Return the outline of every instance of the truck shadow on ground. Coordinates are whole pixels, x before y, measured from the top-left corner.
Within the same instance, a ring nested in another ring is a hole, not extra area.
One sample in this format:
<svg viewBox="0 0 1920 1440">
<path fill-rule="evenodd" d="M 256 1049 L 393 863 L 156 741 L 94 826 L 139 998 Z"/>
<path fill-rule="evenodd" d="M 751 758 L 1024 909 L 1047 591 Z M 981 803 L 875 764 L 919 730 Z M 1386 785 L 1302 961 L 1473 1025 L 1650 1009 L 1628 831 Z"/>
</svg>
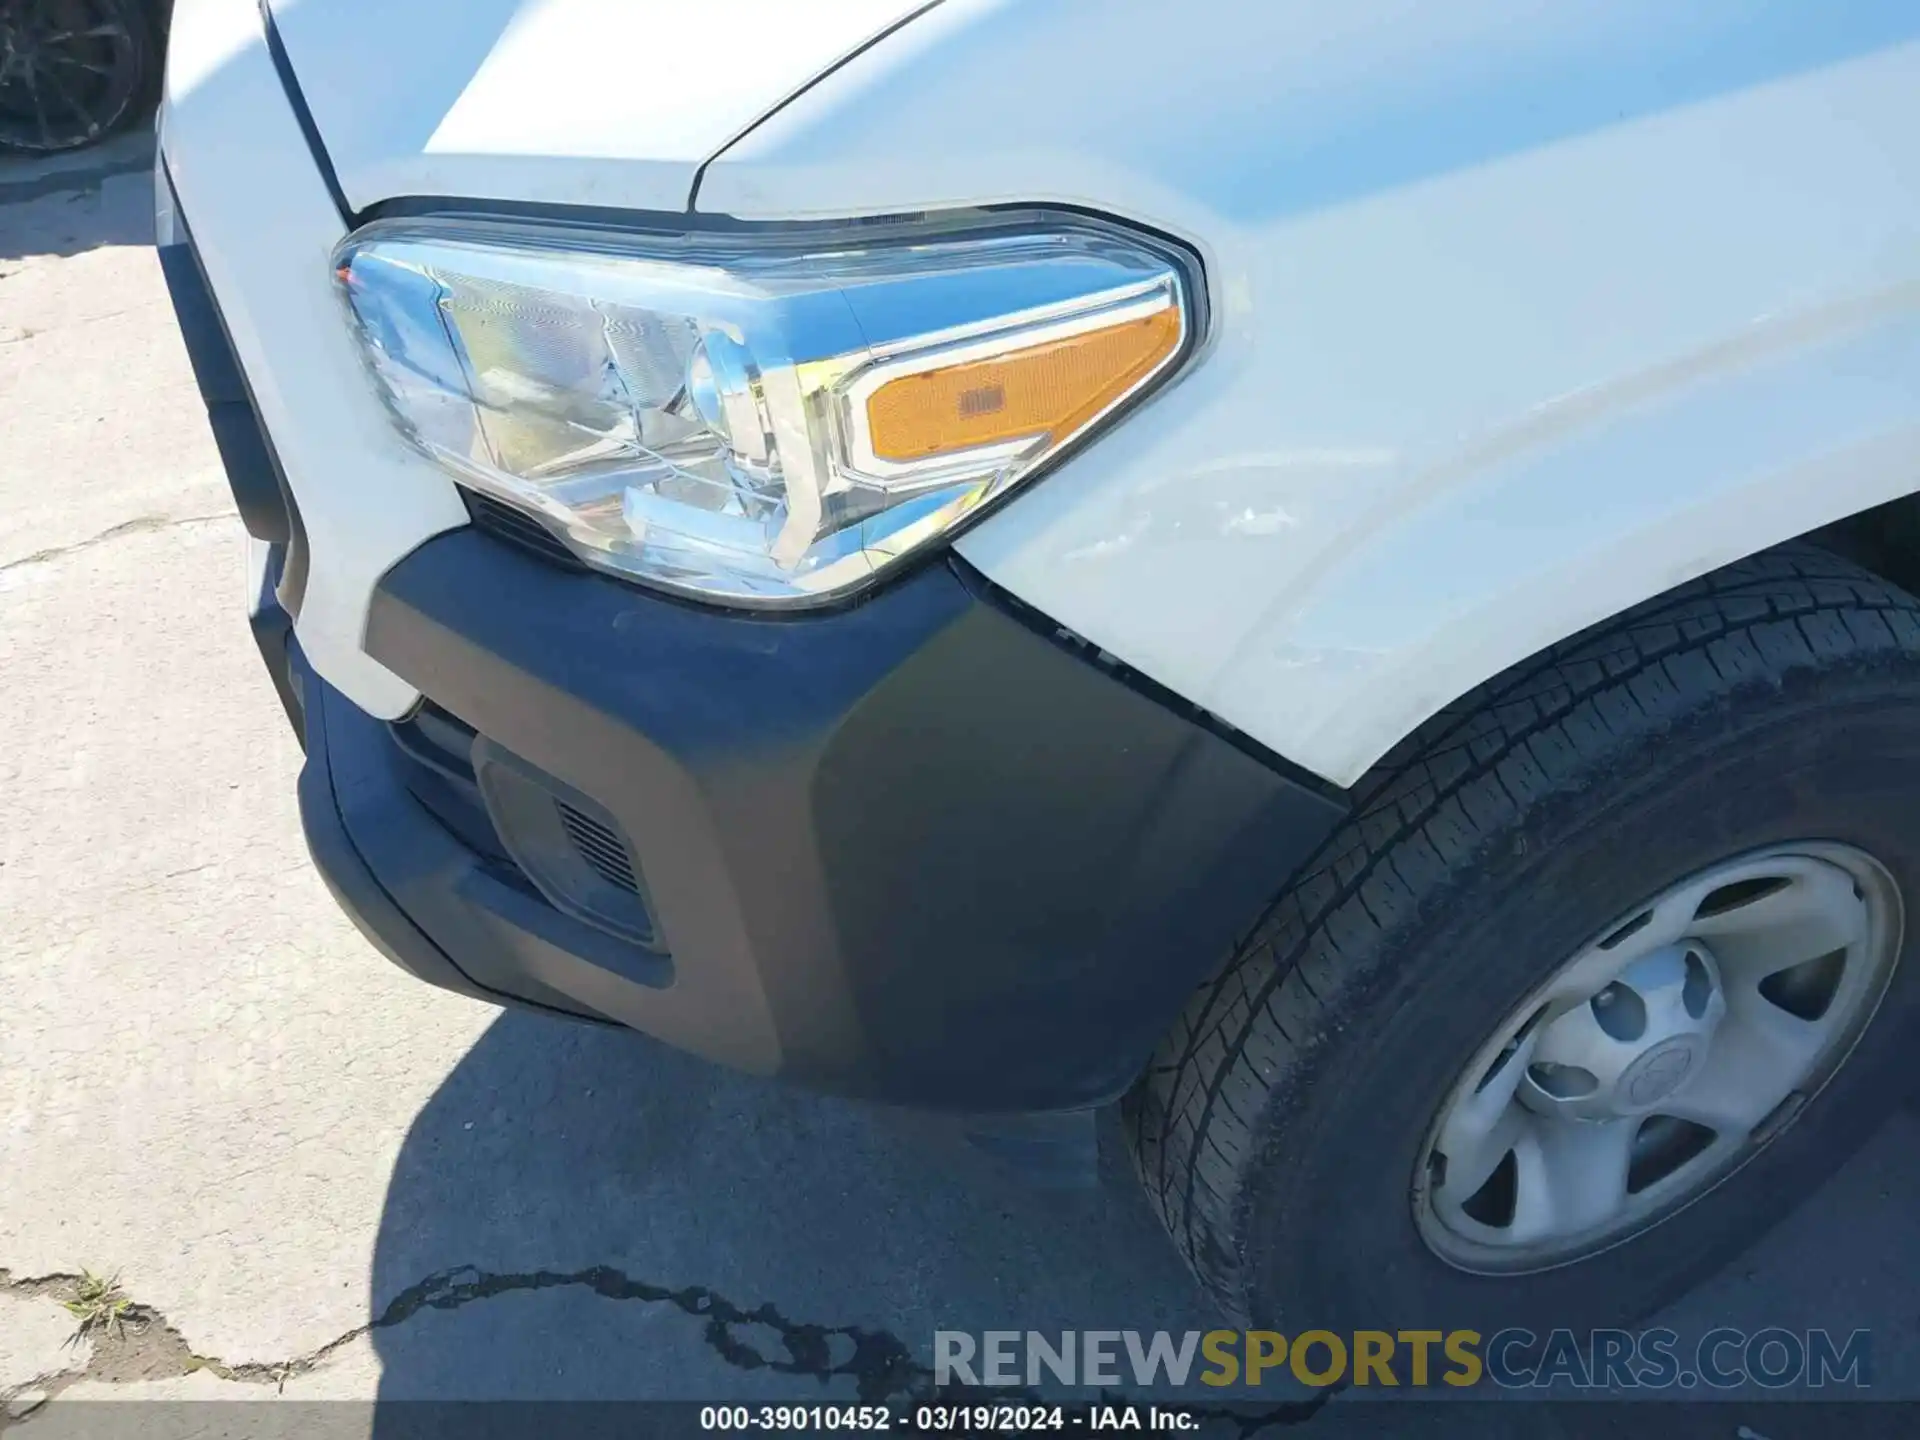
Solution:
<svg viewBox="0 0 1920 1440">
<path fill-rule="evenodd" d="M 379 1399 L 908 1400 L 927 1391 L 936 1329 L 1210 1330 L 1220 1323 L 1145 1208 L 1109 1115 L 1097 1189 L 1038 1191 L 963 1144 L 952 1127 L 918 1116 L 807 1095 L 725 1071 L 633 1035 L 508 1012 L 488 1029 L 419 1114 L 398 1156 L 381 1221 L 371 1283 L 371 1337 L 382 1367 Z M 1906 1113 L 1769 1242 L 1660 1320 L 1696 1337 L 1717 1326 L 1869 1328 L 1874 1335 L 1876 1397 L 1920 1395 L 1920 1330 L 1904 1280 L 1920 1259 L 1912 1206 L 1920 1187 L 1920 1122 Z M 376 1435 L 421 1434 L 418 1408 L 382 1406 Z M 1261 1397 L 1297 1407 L 1301 1395 Z"/>
<path fill-rule="evenodd" d="M 116 137 L 93 149 L 45 159 L 0 156 L 0 261 L 40 257 L 69 257 L 104 247 L 152 245 L 154 240 L 153 136 L 149 128 Z"/>
<path fill-rule="evenodd" d="M 1116 1134 L 1103 1135 L 1102 1184 L 1074 1191 L 1037 1190 L 965 1144 L 954 1127 L 922 1117 L 818 1097 L 724 1071 L 632 1035 L 509 1012 L 490 1028 L 418 1116 L 395 1166 L 377 1244 L 371 1294 L 384 1397 L 901 1398 L 925 1382 L 935 1329 L 1208 1328 L 1215 1319 L 1143 1204 Z"/>
</svg>

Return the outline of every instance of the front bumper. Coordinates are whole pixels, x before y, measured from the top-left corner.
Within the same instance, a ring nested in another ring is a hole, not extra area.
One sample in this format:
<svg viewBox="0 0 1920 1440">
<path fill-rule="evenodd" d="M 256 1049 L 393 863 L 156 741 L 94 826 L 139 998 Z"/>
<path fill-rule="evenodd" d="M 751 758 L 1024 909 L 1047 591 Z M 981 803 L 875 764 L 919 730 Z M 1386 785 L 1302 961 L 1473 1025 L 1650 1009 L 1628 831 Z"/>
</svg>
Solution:
<svg viewBox="0 0 1920 1440">
<path fill-rule="evenodd" d="M 306 741 L 300 808 L 314 858 L 341 904 L 382 952 L 419 977 L 461 992 L 623 1024 L 725 1063 L 843 1093 L 976 1114 L 1070 1109 L 1108 1101 L 1128 1087 L 1185 1001 L 1342 812 L 1338 801 L 1293 779 L 999 596 L 955 559 L 929 563 L 850 609 L 798 618 L 757 617 L 693 606 L 558 563 L 477 525 L 436 536 L 405 557 L 377 584 L 365 652 L 426 697 L 408 719 L 390 725 L 353 705 L 304 658 L 283 604 L 297 604 L 280 568 L 299 556 L 299 515 L 261 515 L 293 495 L 274 485 L 271 444 L 223 446 L 244 516 L 274 557 L 254 599 L 253 632 Z M 234 384 L 206 385 L 224 341 L 189 254 L 165 266 L 210 403 L 237 404 Z"/>
<path fill-rule="evenodd" d="M 1126 1088 L 1181 1005 L 1337 814 L 1338 808 L 1028 627 L 945 565 L 930 566 L 865 606 L 796 623 L 699 611 L 590 574 L 565 572 L 474 529 L 431 540 L 382 581 L 368 633 L 369 652 L 428 696 L 433 710 L 401 727 L 372 721 L 307 670 L 299 676 L 309 748 L 301 805 L 316 856 L 349 909 L 399 963 L 436 982 L 618 1021 L 719 1061 L 847 1093 L 964 1111 L 1032 1111 L 1100 1103 Z M 593 880 L 626 866 L 639 902 L 626 917 L 598 912 Z M 553 830 L 541 805 L 595 822 Z M 436 726 L 440 758 L 408 730 Z"/>
</svg>

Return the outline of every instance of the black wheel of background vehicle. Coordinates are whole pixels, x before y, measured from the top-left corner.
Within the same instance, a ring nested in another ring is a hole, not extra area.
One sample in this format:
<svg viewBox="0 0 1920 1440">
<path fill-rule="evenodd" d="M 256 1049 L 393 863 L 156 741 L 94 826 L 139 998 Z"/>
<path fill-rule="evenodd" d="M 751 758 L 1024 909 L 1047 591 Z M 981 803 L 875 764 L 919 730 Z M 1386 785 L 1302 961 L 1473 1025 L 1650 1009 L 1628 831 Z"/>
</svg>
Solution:
<svg viewBox="0 0 1920 1440">
<path fill-rule="evenodd" d="M 1243 1323 L 1350 1328 L 1607 1326 L 1646 1316 L 1749 1246 L 1815 1188 L 1912 1089 L 1920 962 L 1902 955 L 1920 888 L 1920 601 L 1838 558 L 1798 545 L 1752 558 L 1654 600 L 1498 677 L 1427 724 L 1356 789 L 1356 808 L 1216 977 L 1198 991 L 1127 1103 L 1128 1131 L 1150 1200 L 1204 1286 Z"/>
<path fill-rule="evenodd" d="M 125 125 L 143 110 L 157 76 L 157 52 L 143 0 L 0 0 L 0 150 L 51 153 L 87 146 Z"/>
</svg>

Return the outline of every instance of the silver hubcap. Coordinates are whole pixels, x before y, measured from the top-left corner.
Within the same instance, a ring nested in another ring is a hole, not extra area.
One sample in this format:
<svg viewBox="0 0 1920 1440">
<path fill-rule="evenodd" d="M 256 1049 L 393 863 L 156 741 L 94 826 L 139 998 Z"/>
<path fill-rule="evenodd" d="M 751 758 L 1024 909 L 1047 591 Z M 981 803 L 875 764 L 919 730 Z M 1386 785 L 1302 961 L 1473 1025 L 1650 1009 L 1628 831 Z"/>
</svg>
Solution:
<svg viewBox="0 0 1920 1440">
<path fill-rule="evenodd" d="M 1564 1264 L 1615 1244 L 1665 1218 L 1718 1183 L 1785 1127 L 1839 1067 L 1875 1011 L 1898 953 L 1902 921 L 1898 892 L 1881 865 L 1852 847 L 1808 843 L 1744 857 L 1683 881 L 1621 918 L 1563 966 L 1507 1019 L 1469 1065 L 1439 1109 L 1414 1180 L 1415 1217 L 1428 1244 L 1449 1263 L 1478 1272 L 1524 1272 Z"/>
</svg>

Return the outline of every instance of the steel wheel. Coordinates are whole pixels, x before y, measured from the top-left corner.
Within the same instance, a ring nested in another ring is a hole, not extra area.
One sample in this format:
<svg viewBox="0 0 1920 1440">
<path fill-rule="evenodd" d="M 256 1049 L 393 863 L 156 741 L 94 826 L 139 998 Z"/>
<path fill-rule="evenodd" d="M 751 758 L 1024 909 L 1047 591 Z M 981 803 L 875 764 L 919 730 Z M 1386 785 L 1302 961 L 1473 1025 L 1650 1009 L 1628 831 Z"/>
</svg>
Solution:
<svg viewBox="0 0 1920 1440">
<path fill-rule="evenodd" d="M 1875 1012 L 1899 953 L 1902 919 L 1897 889 L 1878 862 L 1850 847 L 1808 843 L 1745 857 L 1694 876 L 1619 919 L 1515 1010 L 1466 1069 L 1435 1119 L 1414 1188 L 1418 1224 L 1429 1246 L 1447 1262 L 1482 1274 L 1550 1269 L 1614 1245 L 1658 1223 L 1718 1184 L 1789 1124 L 1839 1067 Z"/>
<path fill-rule="evenodd" d="M 143 94 L 149 61 L 147 36 L 139 10 L 128 0 L 0 0 L 0 147 L 43 153 L 79 148 L 102 137 L 127 120 Z"/>
</svg>

